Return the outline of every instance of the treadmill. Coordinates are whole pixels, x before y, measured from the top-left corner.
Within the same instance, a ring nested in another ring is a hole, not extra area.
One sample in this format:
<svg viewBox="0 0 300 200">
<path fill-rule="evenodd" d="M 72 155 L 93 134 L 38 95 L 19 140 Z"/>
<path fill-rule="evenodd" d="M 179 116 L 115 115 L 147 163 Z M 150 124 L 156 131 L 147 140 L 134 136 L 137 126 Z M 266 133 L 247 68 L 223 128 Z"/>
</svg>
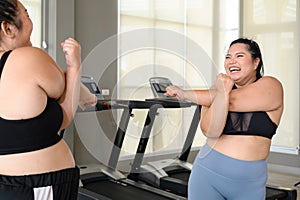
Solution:
<svg viewBox="0 0 300 200">
<path fill-rule="evenodd" d="M 167 104 L 173 102 L 177 102 L 181 104 L 187 103 L 195 107 L 194 114 L 186 138 L 185 142 L 180 154 L 177 158 L 160 160 L 159 161 L 149 162 L 145 165 L 142 165 L 144 155 L 147 144 L 147 139 L 150 135 L 150 131 L 146 133 L 142 134 L 139 143 L 134 160 L 132 165 L 130 175 L 129 173 L 128 178 L 137 181 L 143 182 L 150 185 L 173 193 L 182 196 L 187 197 L 187 188 L 189 176 L 192 168 L 192 164 L 187 161 L 190 150 L 197 130 L 199 124 L 200 116 L 201 106 L 190 102 L 183 102 L 178 100 L 177 98 L 167 97 L 164 95 L 166 87 L 172 85 L 171 81 L 167 78 L 163 77 L 153 77 L 149 79 L 150 85 L 154 95 L 154 99 L 147 99 L 147 101 L 159 101 Z"/>
<path fill-rule="evenodd" d="M 150 162 L 146 165 L 141 165 L 145 151 L 148 139 L 144 139 L 150 136 L 149 134 L 145 134 L 140 138 L 139 147 L 131 169 L 131 172 L 128 177 L 133 180 L 143 182 L 155 187 L 177 194 L 181 196 L 187 197 L 187 193 L 188 181 L 190 174 L 192 166 L 187 160 L 191 147 L 198 125 L 200 118 L 201 106 L 197 106 L 195 110 L 194 116 L 191 123 L 182 151 L 178 158 L 153 162 Z M 286 188 L 267 185 L 266 190 L 266 200 L 296 200 L 297 196 L 297 190 L 290 188 Z M 154 77 L 149 79 L 150 85 L 154 95 L 154 100 L 167 101 L 176 101 L 175 99 L 164 97 L 165 90 L 167 86 L 172 85 L 171 81 L 167 78 L 163 77 Z M 166 165 L 167 162 L 170 165 Z"/>
<path fill-rule="evenodd" d="M 106 199 L 131 200 L 139 199 L 150 200 L 156 199 L 157 200 L 170 200 L 174 199 L 183 200 L 187 198 L 141 183 L 138 183 L 132 180 L 127 179 L 123 174 L 116 169 L 121 149 L 129 121 L 132 116 L 133 109 L 147 109 L 148 113 L 146 119 L 144 130 L 152 126 L 153 121 L 152 119 L 156 114 L 157 109 L 163 106 L 161 103 L 155 102 L 123 100 L 108 100 L 98 99 L 97 105 L 86 112 L 97 111 L 101 111 L 111 109 L 121 109 L 123 110 L 110 156 L 108 166 L 102 165 L 85 165 L 79 166 L 80 170 L 80 183 L 78 195 L 78 199 L 83 200 L 101 199 L 106 200 Z M 93 80 L 85 80 L 84 84 L 93 84 Z M 93 93 L 92 87 L 88 87 Z"/>
<path fill-rule="evenodd" d="M 192 143 L 194 137 L 199 123 L 200 116 L 200 106 L 196 106 L 195 112 L 192 120 L 191 125 L 186 138 L 185 143 L 180 155 L 176 158 L 172 159 L 167 159 L 149 162 L 145 165 L 141 165 L 143 160 L 143 156 L 145 152 L 147 141 L 149 134 L 145 133 L 141 136 L 135 158 L 133 162 L 130 174 L 129 173 L 128 178 L 133 180 L 138 181 L 144 182 L 150 185 L 182 196 L 187 197 L 187 188 L 189 176 L 192 168 L 192 164 L 187 161 L 188 156 Z"/>
</svg>

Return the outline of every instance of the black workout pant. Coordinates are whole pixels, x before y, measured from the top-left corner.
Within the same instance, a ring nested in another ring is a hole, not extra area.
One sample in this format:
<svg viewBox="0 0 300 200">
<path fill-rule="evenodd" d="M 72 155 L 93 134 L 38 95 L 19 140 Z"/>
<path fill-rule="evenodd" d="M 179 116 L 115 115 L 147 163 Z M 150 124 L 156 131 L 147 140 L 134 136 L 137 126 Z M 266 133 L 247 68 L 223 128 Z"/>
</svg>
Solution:
<svg viewBox="0 0 300 200">
<path fill-rule="evenodd" d="M 76 166 L 75 168 L 66 169 L 54 172 L 49 172 L 49 173 L 33 175 L 23 176 L 12 176 L 0 175 L 0 200 L 76 200 L 77 196 L 79 181 L 79 170 Z"/>
</svg>

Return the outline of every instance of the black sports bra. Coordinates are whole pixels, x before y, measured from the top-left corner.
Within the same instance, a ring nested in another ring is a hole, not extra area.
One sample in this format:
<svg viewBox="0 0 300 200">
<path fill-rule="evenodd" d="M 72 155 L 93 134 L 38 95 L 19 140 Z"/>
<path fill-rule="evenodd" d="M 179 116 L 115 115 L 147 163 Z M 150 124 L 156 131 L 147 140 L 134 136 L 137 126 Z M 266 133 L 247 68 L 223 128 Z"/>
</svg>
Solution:
<svg viewBox="0 0 300 200">
<path fill-rule="evenodd" d="M 223 134 L 230 135 L 252 135 L 265 137 L 271 139 L 276 132 L 277 128 L 277 125 L 271 120 L 266 112 L 229 112 L 227 118 L 226 124 L 224 130 L 223 129 Z"/>
<path fill-rule="evenodd" d="M 60 141 L 62 137 L 58 133 L 62 123 L 63 119 L 63 113 L 61 108 L 59 104 L 53 99 L 49 98 L 46 106 L 43 112 L 39 115 L 35 117 L 27 119 L 17 120 L 12 120 L 4 119 L 0 117 L 0 134 L 1 138 L 0 143 L 0 155 L 26 152 L 33 151 L 45 148 L 53 145 Z M 0 77 L 6 60 L 8 56 L 11 51 L 4 53 L 0 61 Z"/>
<path fill-rule="evenodd" d="M 276 132 L 278 126 L 271 120 L 267 113 L 262 111 L 252 112 L 230 112 L 229 110 L 225 126 L 223 132 L 223 134 L 230 135 L 247 135 L 260 136 L 265 137 L 271 139 Z M 237 88 L 234 84 L 233 89 L 237 89 Z M 256 82 L 259 78 L 255 80 Z"/>
</svg>

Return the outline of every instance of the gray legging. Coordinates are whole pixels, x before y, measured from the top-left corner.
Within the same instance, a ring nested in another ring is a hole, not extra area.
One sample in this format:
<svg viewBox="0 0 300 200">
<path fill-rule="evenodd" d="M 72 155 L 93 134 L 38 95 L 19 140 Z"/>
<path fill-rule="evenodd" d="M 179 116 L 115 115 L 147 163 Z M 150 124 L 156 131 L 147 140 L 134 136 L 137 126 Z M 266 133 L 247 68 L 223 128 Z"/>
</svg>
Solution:
<svg viewBox="0 0 300 200">
<path fill-rule="evenodd" d="M 188 188 L 188 199 L 191 200 L 263 200 L 265 199 L 267 176 L 267 164 L 266 160 L 254 161 L 248 161 L 238 160 L 227 156 L 216 151 L 207 145 L 204 145 L 198 154 L 193 165 L 193 168 L 190 176 Z"/>
</svg>

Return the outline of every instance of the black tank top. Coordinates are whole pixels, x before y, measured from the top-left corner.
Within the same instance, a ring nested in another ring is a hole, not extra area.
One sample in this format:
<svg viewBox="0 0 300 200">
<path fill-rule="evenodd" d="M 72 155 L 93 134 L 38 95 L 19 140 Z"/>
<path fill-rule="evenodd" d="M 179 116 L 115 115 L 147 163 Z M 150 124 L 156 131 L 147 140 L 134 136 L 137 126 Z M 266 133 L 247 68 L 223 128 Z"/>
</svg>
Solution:
<svg viewBox="0 0 300 200">
<path fill-rule="evenodd" d="M 62 137 L 58 133 L 62 123 L 63 119 L 63 115 L 62 110 L 58 102 L 53 99 L 48 98 L 47 104 L 45 108 L 42 113 L 35 117 L 27 119 L 17 120 L 11 120 L 0 118 L 0 155 L 28 152 L 37 150 L 45 148 L 53 145 L 60 141 Z M 3 54 L 0 61 L 0 78 L 7 58 L 11 51 L 8 51 Z"/>
</svg>

